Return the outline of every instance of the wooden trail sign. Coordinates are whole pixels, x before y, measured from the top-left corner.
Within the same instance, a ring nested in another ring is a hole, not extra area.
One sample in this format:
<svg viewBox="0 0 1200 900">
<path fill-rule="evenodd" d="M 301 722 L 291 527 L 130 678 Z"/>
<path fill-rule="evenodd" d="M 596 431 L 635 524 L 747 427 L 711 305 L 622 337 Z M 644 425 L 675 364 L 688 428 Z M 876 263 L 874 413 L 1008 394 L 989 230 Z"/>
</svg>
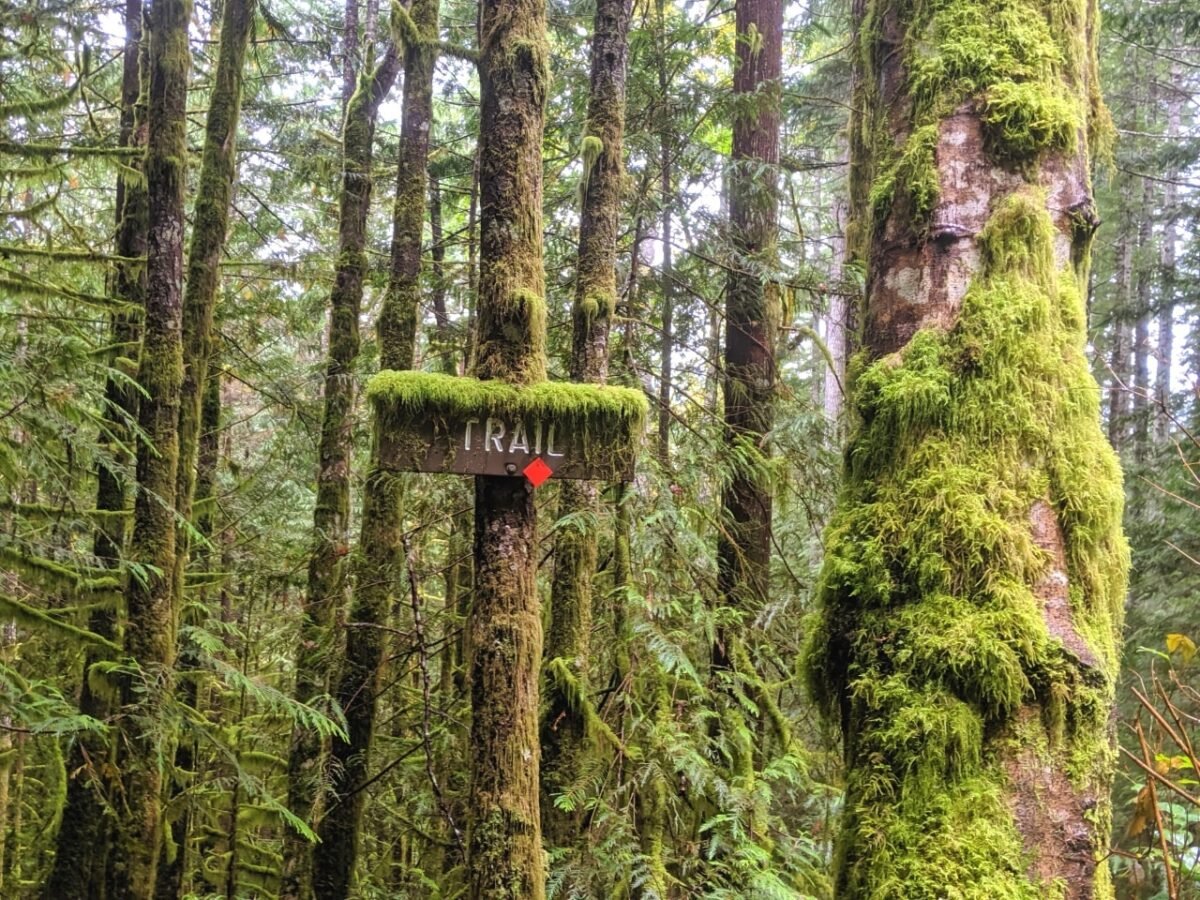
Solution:
<svg viewBox="0 0 1200 900">
<path fill-rule="evenodd" d="M 646 400 L 640 392 L 619 387 L 547 382 L 526 386 L 428 373 L 382 372 L 369 383 L 368 396 L 376 411 L 378 459 L 383 468 L 395 471 L 525 477 L 535 488 L 551 476 L 570 479 L 626 481 L 632 478 L 646 411 Z"/>
</svg>

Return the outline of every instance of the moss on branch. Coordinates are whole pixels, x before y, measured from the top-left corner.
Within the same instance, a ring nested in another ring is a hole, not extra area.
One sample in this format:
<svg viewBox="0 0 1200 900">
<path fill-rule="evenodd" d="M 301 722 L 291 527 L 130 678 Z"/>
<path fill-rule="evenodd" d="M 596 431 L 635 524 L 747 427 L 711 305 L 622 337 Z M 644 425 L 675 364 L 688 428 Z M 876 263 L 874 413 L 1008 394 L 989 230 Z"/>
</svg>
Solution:
<svg viewBox="0 0 1200 900">
<path fill-rule="evenodd" d="M 647 401 L 642 392 L 623 387 L 561 382 L 544 382 L 521 386 L 498 380 L 483 380 L 432 373 L 407 371 L 384 371 L 371 378 L 366 395 L 383 421 L 410 420 L 421 417 L 461 418 L 465 416 L 500 414 L 515 418 L 566 422 L 586 427 L 595 434 L 607 434 L 613 438 L 630 440 L 641 432 L 647 412 Z"/>
</svg>

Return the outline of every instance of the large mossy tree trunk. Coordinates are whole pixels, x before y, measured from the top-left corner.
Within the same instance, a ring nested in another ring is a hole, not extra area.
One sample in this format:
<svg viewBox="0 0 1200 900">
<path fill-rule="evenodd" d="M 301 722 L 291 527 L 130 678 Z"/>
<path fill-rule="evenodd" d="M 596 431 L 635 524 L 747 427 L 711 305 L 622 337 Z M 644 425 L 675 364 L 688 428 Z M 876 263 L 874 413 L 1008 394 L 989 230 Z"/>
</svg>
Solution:
<svg viewBox="0 0 1200 900">
<path fill-rule="evenodd" d="M 630 0 L 599 0 L 594 17 L 588 114 L 582 150 L 585 169 L 572 323 L 571 380 L 602 384 L 608 374 L 610 325 L 617 305 L 616 258 L 621 193 Z M 570 811 L 555 806 L 554 796 L 570 792 L 581 775 L 588 746 L 587 705 L 592 614 L 592 583 L 597 567 L 597 531 L 600 508 L 598 484 L 586 481 L 564 481 L 559 492 L 559 514 L 576 516 L 580 525 L 561 530 L 555 543 L 550 616 L 545 651 L 548 673 L 541 725 L 543 830 L 549 847 L 571 847 L 580 835 L 582 806 Z"/>
<path fill-rule="evenodd" d="M 120 763 L 123 793 L 119 801 L 120 823 L 113 861 L 115 895 L 132 900 L 152 897 L 162 833 L 162 757 L 167 739 L 160 721 L 162 707 L 173 683 L 177 611 L 172 600 L 172 577 L 176 548 L 174 519 L 178 462 L 180 393 L 183 376 L 182 328 L 184 236 L 184 198 L 187 160 L 186 105 L 190 56 L 187 31 L 192 8 L 189 0 L 155 0 L 149 18 L 149 90 L 147 151 L 145 170 L 148 197 L 147 278 L 142 347 L 137 379 L 143 393 L 137 420 L 142 433 L 137 449 L 137 490 L 129 558 L 137 568 L 127 579 L 124 645 L 138 672 L 123 679 Z"/>
<path fill-rule="evenodd" d="M 1031 0 L 943 0 L 918 6 L 892 0 L 873 0 L 860 32 L 858 61 L 863 70 L 852 128 L 852 197 L 859 198 L 856 240 L 868 267 L 864 347 L 852 389 L 859 423 L 849 447 L 840 506 L 827 531 L 818 623 L 808 637 L 807 674 L 828 715 L 842 726 L 848 788 L 835 861 L 838 898 L 1068 898 L 1112 897 L 1106 863 L 1113 749 L 1110 720 L 1129 555 L 1121 532 L 1122 476 L 1099 422 L 1099 392 L 1086 362 L 1084 293 L 1095 214 L 1089 179 L 1089 149 L 1101 146 L 1110 128 L 1096 82 L 1097 7 L 1088 0 L 1045 5 Z"/>
<path fill-rule="evenodd" d="M 364 486 L 361 536 L 353 559 L 354 583 L 344 657 L 334 694 L 346 716 L 349 740 L 332 740 L 331 794 L 337 805 L 321 820 L 320 841 L 316 853 L 316 886 L 319 898 L 347 897 L 352 885 L 366 798 L 363 786 L 368 777 L 387 640 L 387 629 L 401 559 L 401 476 L 380 466 L 377 442 L 373 441 L 371 469 Z M 389 278 L 377 328 L 382 368 L 395 370 L 413 367 L 420 294 L 421 256 L 427 175 L 426 169 L 433 118 L 432 93 L 437 52 L 439 0 L 415 0 L 409 10 L 412 30 L 404 52 L 403 105 Z"/>
<path fill-rule="evenodd" d="M 734 5 L 737 42 L 729 224 L 731 266 L 726 286 L 723 384 L 725 439 L 729 452 L 730 477 L 722 492 L 723 525 L 717 543 L 719 611 L 715 625 L 712 662 L 717 692 L 717 716 L 730 762 L 728 774 L 733 784 L 749 792 L 755 776 L 755 729 L 746 724 L 738 694 L 746 692 L 762 707 L 768 703 L 743 637 L 769 597 L 773 499 L 767 473 L 768 441 L 773 424 L 776 371 L 775 346 L 779 315 L 777 286 L 773 283 L 778 215 L 778 178 L 783 8 L 781 0 L 740 0 Z M 751 811 L 746 825 L 753 839 L 765 839 L 761 810 Z"/>
<path fill-rule="evenodd" d="M 475 593 L 467 624 L 471 698 L 470 771 L 467 801 L 469 894 L 477 900 L 539 900 L 545 895 L 545 865 L 541 837 L 539 785 L 539 684 L 543 638 L 537 585 L 536 513 L 532 490 L 523 478 L 481 476 L 475 479 Z M 475 376 L 524 384 L 545 380 L 546 316 L 542 246 L 542 147 L 545 107 L 550 83 L 545 0 L 484 0 L 480 17 L 481 118 L 479 155 L 481 220 Z"/>
<path fill-rule="evenodd" d="M 105 802 L 115 786 L 111 774 L 112 744 L 109 735 L 80 735 L 71 747 L 67 772 L 71 773 L 57 839 L 54 863 L 41 895 L 47 900 L 70 897 L 104 900 L 108 881 L 107 868 L 113 823 Z M 124 13 L 125 35 L 121 96 L 120 146 L 145 146 L 145 84 L 140 70 L 144 53 L 142 0 L 127 0 Z M 148 216 L 146 186 L 140 175 L 120 175 L 117 185 L 115 254 L 127 260 L 137 260 L 146 254 Z M 128 442 L 128 423 L 137 417 L 138 393 L 126 379 L 109 376 L 105 385 L 104 425 L 99 441 L 119 462 L 128 463 L 120 448 Z M 137 310 L 145 307 L 146 267 L 139 262 L 116 263 L 112 277 L 113 295 Z M 125 519 L 119 516 L 99 522 L 93 540 L 93 553 L 102 566 L 118 568 L 125 543 Z M 127 509 L 127 489 L 118 471 L 109 465 L 97 465 L 96 509 L 120 513 Z M 137 317 L 122 313 L 112 317 L 112 365 L 119 368 L 135 355 L 140 333 Z M 109 697 L 91 687 L 87 674 L 101 656 L 90 650 L 85 658 L 80 696 L 80 712 L 105 722 L 113 710 Z M 115 610 L 101 606 L 89 615 L 88 630 L 110 640 L 117 639 Z M 142 163 L 133 161 L 132 168 L 140 174 Z"/>
<path fill-rule="evenodd" d="M 378 66 L 359 76 L 357 88 L 347 102 L 343 125 L 343 168 L 339 210 L 338 252 L 330 301 L 329 345 L 324 385 L 324 411 L 318 449 L 317 497 L 314 512 L 314 535 L 296 664 L 295 699 L 307 703 L 331 690 L 337 643 L 333 625 L 347 595 L 344 559 L 349 554 L 351 437 L 356 390 L 354 368 L 360 346 L 359 321 L 366 268 L 366 224 L 372 185 L 373 142 L 378 109 L 398 74 L 400 59 L 394 46 L 389 46 Z M 318 733 L 297 726 L 289 749 L 288 807 L 296 816 L 312 824 L 319 818 L 324 749 Z M 312 898 L 313 847 L 303 836 L 289 830 L 285 840 L 282 897 Z"/>
</svg>

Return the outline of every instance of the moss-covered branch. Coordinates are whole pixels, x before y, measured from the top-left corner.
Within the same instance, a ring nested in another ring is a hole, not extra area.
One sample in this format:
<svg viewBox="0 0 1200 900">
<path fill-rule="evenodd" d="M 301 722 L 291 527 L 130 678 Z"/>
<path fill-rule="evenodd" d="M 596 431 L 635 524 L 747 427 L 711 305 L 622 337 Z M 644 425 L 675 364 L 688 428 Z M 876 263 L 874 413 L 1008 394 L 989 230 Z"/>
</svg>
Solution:
<svg viewBox="0 0 1200 900">
<path fill-rule="evenodd" d="M 34 630 L 42 630 L 51 632 L 67 638 L 93 645 L 104 650 L 109 655 L 116 656 L 123 652 L 121 647 L 114 642 L 93 632 L 61 620 L 5 594 L 0 594 L 0 612 L 6 620 L 14 621 L 20 626 Z"/>
</svg>

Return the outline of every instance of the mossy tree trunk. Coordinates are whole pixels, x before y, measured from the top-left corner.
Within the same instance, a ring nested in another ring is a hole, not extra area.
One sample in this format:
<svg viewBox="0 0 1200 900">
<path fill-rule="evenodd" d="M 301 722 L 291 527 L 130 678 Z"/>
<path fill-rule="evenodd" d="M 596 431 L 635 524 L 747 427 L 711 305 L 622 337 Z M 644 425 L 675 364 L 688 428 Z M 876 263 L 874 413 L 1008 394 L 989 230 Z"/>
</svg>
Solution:
<svg viewBox="0 0 1200 900">
<path fill-rule="evenodd" d="M 623 173 L 623 145 L 630 0 L 599 0 L 594 17 L 588 114 L 583 144 L 584 183 L 572 324 L 571 379 L 578 382 L 604 383 L 608 372 L 610 327 L 617 303 L 616 271 L 617 235 Z M 586 705 L 589 683 L 590 635 L 592 624 L 592 583 L 597 567 L 597 527 L 600 508 L 597 483 L 585 481 L 563 481 L 559 495 L 559 514 L 578 516 L 579 526 L 561 530 L 555 544 L 550 616 L 545 651 L 546 662 L 559 668 L 577 687 L 565 691 L 560 677 L 547 678 L 541 732 L 542 819 L 545 838 L 550 847 L 570 847 L 579 837 L 582 808 L 567 812 L 554 804 L 555 795 L 571 791 L 582 770 L 588 744 Z"/>
<path fill-rule="evenodd" d="M 339 209 L 338 252 L 330 301 L 329 345 L 324 387 L 324 411 L 318 449 L 317 497 L 314 513 L 314 534 L 296 664 L 295 698 L 306 703 L 331 690 L 337 642 L 333 625 L 346 597 L 344 561 L 349 552 L 351 430 L 356 391 L 354 369 L 360 346 L 359 321 L 366 268 L 366 221 L 370 203 L 373 141 L 378 109 L 395 80 L 401 62 L 394 46 L 389 46 L 378 66 L 359 76 L 357 89 L 346 104 L 343 126 L 343 170 Z M 323 753 L 322 742 L 316 733 L 297 727 L 289 754 L 288 801 L 291 812 L 310 823 L 318 816 Z M 305 837 L 289 831 L 286 839 L 282 897 L 307 898 L 312 896 L 313 849 Z"/>
<path fill-rule="evenodd" d="M 71 747 L 67 771 L 74 775 L 69 779 L 53 867 L 41 894 L 47 900 L 70 897 L 104 900 L 108 881 L 106 867 L 113 826 L 104 801 L 115 786 L 109 772 L 113 748 L 109 736 L 80 735 Z M 140 68 L 144 50 L 142 0 L 127 0 L 124 13 L 126 35 L 123 56 L 120 145 L 126 147 L 145 145 L 145 85 Z M 146 254 L 148 212 L 146 186 L 140 178 L 121 175 L 117 182 L 115 255 L 136 259 Z M 105 424 L 99 442 L 123 462 L 119 447 L 128 441 L 128 421 L 137 417 L 138 393 L 126 380 L 109 377 L 105 385 Z M 112 278 L 113 294 L 137 310 L 144 306 L 146 283 L 145 265 L 125 262 L 115 265 Z M 93 540 L 93 554 L 105 567 L 118 567 L 125 541 L 125 521 L 104 520 L 98 525 Z M 97 510 L 113 511 L 127 510 L 127 487 L 114 469 L 102 464 L 97 467 Z M 136 316 L 118 313 L 112 320 L 113 366 L 118 366 L 135 356 L 140 333 Z M 101 657 L 91 650 L 85 658 L 80 696 L 80 712 L 104 722 L 112 712 L 110 700 L 91 689 L 87 672 Z M 117 637 L 115 611 L 100 607 L 89 615 L 88 629 L 112 641 Z M 134 162 L 130 164 L 140 171 L 141 163 Z"/>
<path fill-rule="evenodd" d="M 197 480 L 197 465 L 202 424 L 202 403 L 213 350 L 213 320 L 236 171 L 236 139 L 241 103 L 245 54 L 256 15 L 256 0 L 227 0 L 223 3 L 217 64 L 213 77 L 187 263 L 187 278 L 183 301 L 183 379 L 180 398 L 179 453 L 175 504 L 180 523 L 190 523 Z M 169 864 L 160 867 L 158 893 L 161 898 L 180 895 L 191 814 L 187 803 L 172 823 L 172 844 L 178 849 Z M 176 534 L 176 549 L 172 591 L 176 610 L 184 609 L 184 578 L 190 550 L 188 525 L 180 524 Z M 174 770 L 186 777 L 192 774 L 195 745 L 182 740 L 176 750 Z M 185 678 L 180 687 L 181 701 L 194 708 L 197 697 L 197 679 Z M 185 639 L 180 648 L 180 668 L 195 669 L 197 650 Z M 181 793 L 183 784 L 174 784 L 172 794 Z"/>
<path fill-rule="evenodd" d="M 176 550 L 174 517 L 178 460 L 179 403 L 182 378 L 182 342 L 184 199 L 187 157 L 186 134 L 186 105 L 190 56 L 187 31 L 192 7 L 188 0 L 156 0 L 149 14 L 149 92 L 146 179 L 148 195 L 147 281 L 142 348 L 137 380 L 143 392 L 137 419 L 143 435 L 137 449 L 137 482 L 130 559 L 139 568 L 127 578 L 125 649 L 140 671 L 126 678 L 122 688 L 123 722 L 120 769 L 123 777 L 119 834 L 113 862 L 115 895 L 136 900 L 153 896 L 162 831 L 161 762 L 166 737 L 158 719 L 165 695 L 172 689 L 176 634 L 171 578 Z"/>
<path fill-rule="evenodd" d="M 722 492 L 723 524 L 717 543 L 719 609 L 712 652 L 719 721 L 728 749 L 731 781 L 745 790 L 751 787 L 755 768 L 752 731 L 745 723 L 737 693 L 747 692 L 762 704 L 762 693 L 742 636 L 769 597 L 773 493 L 767 478 L 767 442 L 774 422 L 775 346 L 779 314 L 777 288 L 772 282 L 778 218 L 778 178 L 783 7 L 781 0 L 738 0 L 735 6 L 737 50 L 730 192 L 729 234 L 732 263 L 726 286 L 723 384 L 725 440 L 730 450 L 730 479 Z M 752 813 L 746 825 L 754 838 L 763 838 L 761 815 Z"/>
<path fill-rule="evenodd" d="M 354 591 L 343 659 L 335 695 L 347 719 L 349 741 L 332 740 L 332 791 L 337 806 L 321 820 L 321 841 L 316 851 L 316 886 L 319 897 L 346 897 L 353 882 L 366 794 L 361 788 L 368 778 L 378 699 L 381 687 L 388 621 L 401 558 L 401 477 L 382 468 L 373 442 L 372 467 L 364 487 L 361 535 L 354 559 Z M 432 92 L 437 50 L 439 5 L 437 0 L 414 0 L 409 21 L 414 31 L 404 51 L 403 115 L 399 147 L 399 161 L 394 210 L 389 280 L 377 328 L 381 363 L 383 369 L 409 369 L 414 365 L 417 318 L 420 305 L 421 256 L 427 175 L 426 168 L 433 117 Z"/>
<path fill-rule="evenodd" d="M 863 198 L 856 241 L 868 265 L 865 347 L 853 387 L 857 416 L 839 509 L 827 530 L 820 617 L 808 639 L 807 670 L 811 686 L 843 733 L 848 791 L 838 840 L 835 893 L 840 898 L 1081 898 L 1111 898 L 1106 857 L 1112 753 L 1110 719 L 1129 554 L 1120 530 L 1122 495 L 1119 465 L 1100 428 L 1098 391 L 1086 360 L 1084 295 L 1095 214 L 1088 174 L 1090 152 L 1111 129 L 1096 86 L 1096 5 L 1086 0 L 1047 5 L 1027 0 L 943 0 L 923 6 L 873 0 L 860 33 L 858 62 L 863 68 L 852 131 L 852 196 Z"/>
<path fill-rule="evenodd" d="M 545 868 L 541 837 L 539 791 L 539 681 L 542 652 L 542 628 L 536 584 L 537 553 L 534 495 L 524 479 L 484 476 L 475 478 L 475 594 L 467 625 L 471 696 L 470 771 L 467 802 L 469 894 L 477 900 L 540 900 L 545 894 Z M 550 84 L 545 0 L 485 0 L 480 15 L 481 122 L 479 155 L 481 220 L 475 376 L 528 384 L 545 379 L 546 316 L 542 248 L 542 146 L 545 105 Z"/>
</svg>

